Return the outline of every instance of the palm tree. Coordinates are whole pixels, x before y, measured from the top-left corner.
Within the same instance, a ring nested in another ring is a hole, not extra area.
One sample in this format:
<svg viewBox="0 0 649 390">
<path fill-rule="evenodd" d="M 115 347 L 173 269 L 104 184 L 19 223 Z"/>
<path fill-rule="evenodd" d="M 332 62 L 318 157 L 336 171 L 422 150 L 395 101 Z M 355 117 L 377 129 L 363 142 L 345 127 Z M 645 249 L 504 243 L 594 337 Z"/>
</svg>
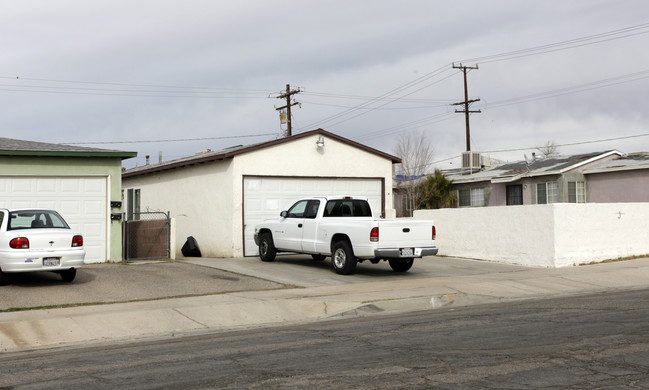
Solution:
<svg viewBox="0 0 649 390">
<path fill-rule="evenodd" d="M 426 209 L 436 209 L 449 207 L 453 207 L 453 206 L 457 200 L 455 195 L 451 194 L 451 188 L 452 180 L 448 180 L 439 169 L 436 169 L 433 175 L 429 175 L 426 180 L 426 181 L 421 184 L 421 193 L 422 195 L 419 206 Z"/>
</svg>

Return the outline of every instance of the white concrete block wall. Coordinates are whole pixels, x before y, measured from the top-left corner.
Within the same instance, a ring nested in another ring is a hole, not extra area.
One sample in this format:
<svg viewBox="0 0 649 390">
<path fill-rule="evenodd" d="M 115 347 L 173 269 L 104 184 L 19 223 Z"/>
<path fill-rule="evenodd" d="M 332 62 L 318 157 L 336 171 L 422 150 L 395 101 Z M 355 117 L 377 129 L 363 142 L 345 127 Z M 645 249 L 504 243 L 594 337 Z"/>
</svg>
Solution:
<svg viewBox="0 0 649 390">
<path fill-rule="evenodd" d="M 413 216 L 418 219 L 434 219 L 437 230 L 437 245 L 442 255 L 471 258 L 536 267 L 563 267 L 623 257 L 649 255 L 649 207 L 649 203 L 612 203 L 608 204 L 561 204 L 491 207 L 431 210 L 416 210 Z"/>
<path fill-rule="evenodd" d="M 649 255 L 649 203 L 608 203 L 602 204 L 590 203 L 588 204 L 559 204 L 553 205 L 556 214 L 555 219 L 556 266 L 560 267 L 612 259 L 636 256 Z"/>
</svg>

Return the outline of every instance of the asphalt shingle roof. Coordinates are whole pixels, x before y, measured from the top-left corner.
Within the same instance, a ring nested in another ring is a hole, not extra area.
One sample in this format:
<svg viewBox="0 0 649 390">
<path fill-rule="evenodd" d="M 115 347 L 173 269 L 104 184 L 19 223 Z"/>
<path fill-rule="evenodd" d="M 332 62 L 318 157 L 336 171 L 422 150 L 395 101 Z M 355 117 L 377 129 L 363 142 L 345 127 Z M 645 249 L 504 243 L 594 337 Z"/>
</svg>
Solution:
<svg viewBox="0 0 649 390">
<path fill-rule="evenodd" d="M 106 156 L 126 158 L 135 157 L 138 153 L 124 151 L 103 149 L 61 144 L 57 144 L 6 138 L 0 138 L 0 155 L 12 155 L 49 156 Z"/>
</svg>

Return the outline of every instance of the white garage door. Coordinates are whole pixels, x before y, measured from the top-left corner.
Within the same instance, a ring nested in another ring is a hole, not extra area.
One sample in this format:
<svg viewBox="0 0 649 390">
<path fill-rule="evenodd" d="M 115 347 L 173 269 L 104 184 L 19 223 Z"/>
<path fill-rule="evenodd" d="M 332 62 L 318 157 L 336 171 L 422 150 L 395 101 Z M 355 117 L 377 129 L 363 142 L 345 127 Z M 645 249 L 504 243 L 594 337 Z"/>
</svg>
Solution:
<svg viewBox="0 0 649 390">
<path fill-rule="evenodd" d="M 0 208 L 27 208 L 31 207 L 53 209 L 59 212 L 73 229 L 83 235 L 86 252 L 85 263 L 104 262 L 107 258 L 107 177 L 68 177 L 46 176 L 0 176 Z"/>
<path fill-rule="evenodd" d="M 254 242 L 254 226 L 265 219 L 278 218 L 281 211 L 286 210 L 297 200 L 315 196 L 356 196 L 368 198 L 376 218 L 381 216 L 383 200 L 382 180 L 377 178 L 365 179 L 331 178 L 297 178 L 275 177 L 244 177 L 244 191 L 243 195 L 244 203 L 243 217 L 244 229 L 244 256 L 254 256 L 258 255 L 258 249 Z"/>
</svg>

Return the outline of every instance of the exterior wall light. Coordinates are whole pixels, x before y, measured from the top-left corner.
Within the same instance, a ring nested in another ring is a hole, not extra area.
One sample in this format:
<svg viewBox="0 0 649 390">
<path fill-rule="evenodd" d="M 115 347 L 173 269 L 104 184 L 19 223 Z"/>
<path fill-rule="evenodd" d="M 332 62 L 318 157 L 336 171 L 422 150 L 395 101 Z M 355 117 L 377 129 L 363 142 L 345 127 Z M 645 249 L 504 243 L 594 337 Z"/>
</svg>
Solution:
<svg viewBox="0 0 649 390">
<path fill-rule="evenodd" d="M 317 140 L 316 144 L 318 148 L 324 148 L 325 144 L 324 142 L 324 138 L 323 136 L 319 136 L 318 140 Z"/>
</svg>

